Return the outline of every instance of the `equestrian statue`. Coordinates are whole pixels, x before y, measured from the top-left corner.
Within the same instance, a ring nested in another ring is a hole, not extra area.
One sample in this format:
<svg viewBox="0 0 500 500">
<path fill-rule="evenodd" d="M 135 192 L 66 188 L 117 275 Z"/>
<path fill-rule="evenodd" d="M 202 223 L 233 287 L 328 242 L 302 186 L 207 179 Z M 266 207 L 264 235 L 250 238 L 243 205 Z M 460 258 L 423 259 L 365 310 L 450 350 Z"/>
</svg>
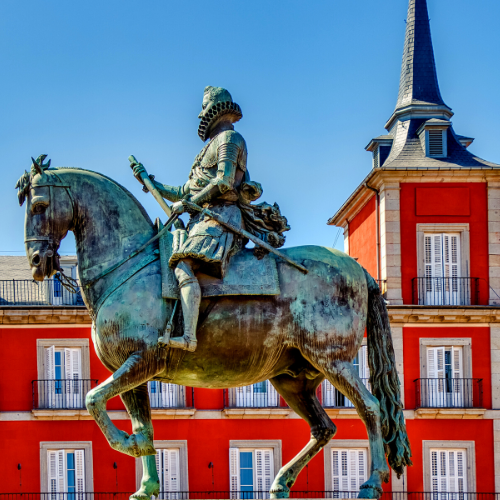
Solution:
<svg viewBox="0 0 500 500">
<path fill-rule="evenodd" d="M 270 490 L 271 498 L 288 498 L 299 473 L 334 436 L 337 429 L 318 400 L 317 389 L 325 378 L 353 403 L 368 432 L 371 459 L 370 478 L 360 487 L 359 498 L 381 498 L 383 483 L 389 480 L 389 466 L 400 476 L 411 463 L 411 450 L 406 430 L 386 304 L 374 279 L 353 259 L 341 251 L 314 245 L 282 249 L 289 227 L 277 204 L 253 203 L 263 194 L 260 184 L 249 179 L 246 142 L 233 126 L 243 115 L 227 90 L 217 87 L 205 87 L 198 135 L 206 144 L 194 160 L 187 182 L 179 188 L 159 183 L 132 155 L 129 159 L 135 176 L 155 197 L 168 215 L 166 223 L 153 223 L 140 203 L 129 191 L 103 174 L 75 167 L 51 167 L 41 154 L 16 184 L 20 206 L 26 201 L 25 247 L 34 280 L 41 281 L 58 273 L 66 287 L 76 287 L 60 268 L 58 250 L 62 239 L 72 230 L 76 241 L 81 293 L 92 318 L 92 337 L 98 358 L 114 375 L 87 393 L 86 406 L 114 450 L 142 459 L 143 473 L 140 488 L 130 498 L 143 500 L 159 494 L 150 406 L 147 383 L 153 380 L 200 388 L 235 388 L 269 380 L 286 402 L 311 428 L 311 440 L 276 476 Z M 106 402 L 119 394 L 132 420 L 132 435 L 117 428 L 106 411 Z M 364 385 L 352 363 L 367 331 L 371 393 Z M 186 228 L 178 216 L 186 211 L 191 216 Z M 256 245 L 246 249 L 249 240 Z"/>
</svg>

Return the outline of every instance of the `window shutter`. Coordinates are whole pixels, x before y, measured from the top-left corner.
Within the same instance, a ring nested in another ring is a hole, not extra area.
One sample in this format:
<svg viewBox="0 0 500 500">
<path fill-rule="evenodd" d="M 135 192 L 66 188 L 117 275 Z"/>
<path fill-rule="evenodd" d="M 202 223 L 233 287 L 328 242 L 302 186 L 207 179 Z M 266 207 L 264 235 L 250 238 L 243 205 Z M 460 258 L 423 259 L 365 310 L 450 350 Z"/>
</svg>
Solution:
<svg viewBox="0 0 500 500">
<path fill-rule="evenodd" d="M 78 408 L 83 407 L 81 380 L 81 350 L 77 348 L 64 348 L 65 378 L 66 379 L 65 386 L 66 388 L 65 393 L 66 401 L 68 408 Z"/>
<path fill-rule="evenodd" d="M 329 381 L 325 379 L 322 384 L 322 402 L 323 406 L 333 407 L 334 406 L 335 398 L 335 390 L 333 386 Z"/>
<path fill-rule="evenodd" d="M 59 493 L 58 470 L 58 451 L 47 451 L 48 473 L 48 486 L 49 492 L 54 493 Z"/>
<path fill-rule="evenodd" d="M 179 477 L 179 449 L 170 449 L 168 450 L 164 450 L 165 455 L 168 455 L 168 466 L 169 492 L 180 492 Z"/>
<path fill-rule="evenodd" d="M 278 400 L 278 395 L 276 390 L 269 380 L 266 381 L 267 386 L 268 406 L 272 407 L 276 407 L 279 405 Z"/>
<path fill-rule="evenodd" d="M 57 456 L 57 482 L 58 492 L 66 492 L 65 470 L 64 461 L 65 456 L 64 450 L 60 450 L 56 452 Z"/>
<path fill-rule="evenodd" d="M 431 487 L 433 492 L 447 493 L 462 492 L 467 492 L 466 467 L 466 450 L 431 450 Z"/>
<path fill-rule="evenodd" d="M 443 134 L 443 130 L 427 130 L 429 143 L 428 148 L 429 156 L 433 157 L 434 156 L 443 156 L 444 152 Z"/>
<path fill-rule="evenodd" d="M 352 492 L 358 492 L 361 485 L 366 481 L 367 475 L 367 451 L 364 449 L 332 449 L 332 483 L 333 491 Z"/>
<path fill-rule="evenodd" d="M 256 481 L 257 491 L 268 493 L 270 490 L 274 477 L 273 450 L 263 450 L 257 449 L 254 451 L 255 461 Z"/>
<path fill-rule="evenodd" d="M 240 498 L 238 494 L 240 489 L 240 478 L 239 474 L 240 470 L 239 459 L 239 448 L 229 448 L 230 473 L 230 479 L 231 499 L 235 499 Z"/>
<path fill-rule="evenodd" d="M 51 346 L 45 349 L 45 373 L 44 377 L 46 381 L 40 383 L 39 398 L 43 403 L 43 407 L 54 408 L 56 404 L 55 383 L 55 346 Z"/>
<path fill-rule="evenodd" d="M 363 345 L 360 347 L 359 354 L 359 375 L 361 379 L 368 379 L 370 375 L 369 372 L 368 360 L 368 356 L 367 345 Z M 365 385 L 367 385 L 366 383 L 365 381 Z"/>
<path fill-rule="evenodd" d="M 444 391 L 445 387 L 444 383 L 445 373 L 444 359 L 445 355 L 445 347 L 429 347 L 427 350 L 427 380 L 423 382 L 425 384 L 422 391 L 424 397 L 432 407 L 445 405 Z"/>
<path fill-rule="evenodd" d="M 85 471 L 84 454 L 84 450 L 75 450 L 75 461 L 76 483 L 76 489 L 77 493 L 81 494 L 85 493 Z M 77 497 L 79 498 L 83 498 L 83 495 Z"/>
<path fill-rule="evenodd" d="M 168 384 L 164 384 L 167 386 L 163 388 L 167 391 L 168 391 L 169 407 L 177 407 L 178 405 L 178 392 L 179 386 L 175 384 L 170 383 Z"/>
</svg>

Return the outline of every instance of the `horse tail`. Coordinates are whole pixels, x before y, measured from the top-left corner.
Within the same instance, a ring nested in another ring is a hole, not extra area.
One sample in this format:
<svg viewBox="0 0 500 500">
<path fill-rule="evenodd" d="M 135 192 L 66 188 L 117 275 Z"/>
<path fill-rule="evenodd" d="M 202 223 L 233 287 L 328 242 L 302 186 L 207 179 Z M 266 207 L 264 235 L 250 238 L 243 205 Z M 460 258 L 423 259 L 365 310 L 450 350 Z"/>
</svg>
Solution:
<svg viewBox="0 0 500 500">
<path fill-rule="evenodd" d="M 404 467 L 412 465 L 410 444 L 407 434 L 400 395 L 400 383 L 397 371 L 388 313 L 384 299 L 376 282 L 365 269 L 369 293 L 368 304 L 367 331 L 368 359 L 370 374 L 371 393 L 377 398 L 380 404 L 381 418 L 381 428 L 385 451 L 389 464 L 399 477 L 404 471 Z"/>
</svg>

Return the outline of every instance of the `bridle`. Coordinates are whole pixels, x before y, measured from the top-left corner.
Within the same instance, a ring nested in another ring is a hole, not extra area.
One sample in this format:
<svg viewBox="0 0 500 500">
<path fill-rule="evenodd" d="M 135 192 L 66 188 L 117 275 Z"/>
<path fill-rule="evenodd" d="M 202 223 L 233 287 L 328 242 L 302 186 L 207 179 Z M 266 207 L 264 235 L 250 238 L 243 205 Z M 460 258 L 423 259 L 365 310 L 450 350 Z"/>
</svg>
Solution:
<svg viewBox="0 0 500 500">
<path fill-rule="evenodd" d="M 55 188 L 63 188 L 66 192 L 71 203 L 72 219 L 73 223 L 75 219 L 75 203 L 69 185 L 63 183 L 58 175 L 54 172 L 44 171 L 39 182 L 34 181 L 31 185 L 32 188 L 48 187 L 49 191 L 48 200 L 47 214 L 49 225 L 49 236 L 38 235 L 34 237 L 25 238 L 24 242 L 47 242 L 48 251 L 47 252 L 48 256 L 53 259 L 53 263 L 57 266 L 56 269 L 61 275 L 61 283 L 69 292 L 76 293 L 78 286 L 76 280 L 64 274 L 56 258 L 57 254 L 57 249 L 59 241 L 53 239 L 56 218 L 55 215 L 56 209 L 52 202 L 53 198 L 53 192 Z"/>
</svg>

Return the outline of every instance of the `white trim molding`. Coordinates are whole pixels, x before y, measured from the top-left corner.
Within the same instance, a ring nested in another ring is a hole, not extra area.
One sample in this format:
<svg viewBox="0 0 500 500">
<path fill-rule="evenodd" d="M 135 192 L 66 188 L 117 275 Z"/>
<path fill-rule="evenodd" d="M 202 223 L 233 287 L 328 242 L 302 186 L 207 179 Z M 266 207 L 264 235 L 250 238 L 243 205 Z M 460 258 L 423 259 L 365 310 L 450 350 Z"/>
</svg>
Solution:
<svg viewBox="0 0 500 500">
<path fill-rule="evenodd" d="M 451 449 L 462 449 L 466 450 L 467 470 L 467 488 L 468 492 L 476 492 L 476 469 L 475 446 L 475 441 L 470 441 L 422 440 L 423 452 L 423 471 L 424 491 L 432 491 L 431 478 L 431 465 L 430 450 L 434 448 Z"/>
<path fill-rule="evenodd" d="M 85 492 L 93 492 L 93 468 L 92 445 L 92 441 L 64 441 L 58 442 L 42 441 L 40 444 L 40 492 L 49 492 L 48 479 L 48 474 L 47 451 L 53 450 L 84 449 L 85 471 Z"/>
</svg>

